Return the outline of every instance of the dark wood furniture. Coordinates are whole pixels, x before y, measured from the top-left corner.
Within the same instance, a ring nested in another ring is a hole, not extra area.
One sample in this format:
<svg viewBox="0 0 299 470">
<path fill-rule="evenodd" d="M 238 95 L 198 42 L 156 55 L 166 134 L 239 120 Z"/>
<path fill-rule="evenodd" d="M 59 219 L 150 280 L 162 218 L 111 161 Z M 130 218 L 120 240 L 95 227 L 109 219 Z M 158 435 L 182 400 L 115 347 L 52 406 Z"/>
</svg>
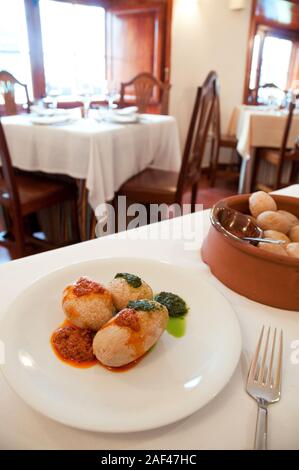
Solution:
<svg viewBox="0 0 299 470">
<path fill-rule="evenodd" d="M 219 160 L 220 150 L 222 148 L 226 148 L 231 149 L 232 159 L 237 149 L 237 137 L 228 135 L 221 133 L 221 115 L 219 83 L 217 78 L 217 95 L 215 103 L 214 112 L 212 131 L 211 151 L 210 166 L 210 178 L 211 186 L 214 187 L 217 176 L 226 179 L 235 179 L 239 177 L 239 170 L 235 171 L 236 163 L 231 163 L 224 166 L 227 167 L 223 170 L 220 170 Z"/>
<path fill-rule="evenodd" d="M 290 149 L 287 147 L 292 123 L 295 106 L 294 102 L 289 104 L 289 110 L 283 135 L 282 142 L 280 149 L 272 148 L 257 148 L 256 151 L 251 186 L 252 184 L 252 190 L 256 189 L 260 189 L 268 191 L 279 189 L 283 186 L 282 181 L 282 177 L 284 165 L 286 162 L 290 162 L 292 166 L 290 181 L 291 182 L 295 181 L 297 171 L 299 162 L 299 147 L 294 142 L 294 148 Z M 275 168 L 275 176 L 274 185 L 270 187 L 262 183 L 257 181 L 261 160 L 265 161 L 270 165 Z"/>
<path fill-rule="evenodd" d="M 27 85 L 20 82 L 11 74 L 9 72 L 2 70 L 0 73 L 0 94 L 4 100 L 4 105 L 5 115 L 13 115 L 17 114 L 22 105 L 18 105 L 15 100 L 15 87 L 18 86 L 23 88 L 24 92 L 24 97 L 27 101 L 24 103 L 26 112 L 29 113 L 30 111 L 30 103 Z"/>
<path fill-rule="evenodd" d="M 119 103 L 120 107 L 125 107 L 128 103 L 128 99 L 126 96 L 126 90 L 129 89 L 134 90 L 131 94 L 136 105 L 140 113 L 144 113 L 148 112 L 149 106 L 154 103 L 159 106 L 160 114 L 168 114 L 169 93 L 171 85 L 167 83 L 163 83 L 155 78 L 154 76 L 149 73 L 141 73 L 128 82 L 121 84 L 120 101 Z"/>
<path fill-rule="evenodd" d="M 195 209 L 196 197 L 201 174 L 201 168 L 209 130 L 211 125 L 217 93 L 216 89 L 217 85 L 217 76 L 215 72 L 210 72 L 202 87 L 198 87 L 184 152 L 180 173 L 153 169 L 147 169 L 129 180 L 119 190 L 118 195 L 126 196 L 129 201 L 147 204 L 156 203 L 165 203 L 169 205 L 176 203 L 182 205 L 183 201 L 183 196 L 187 190 L 191 190 L 191 207 L 192 213 Z"/>
<path fill-rule="evenodd" d="M 3 128 L 0 121 L 0 158 L 2 163 L 2 167 L 0 175 L 0 204 L 5 210 L 9 218 L 11 235 L 5 234 L 0 235 L 0 245 L 7 247 L 11 252 L 12 256 L 16 258 L 25 256 L 27 245 L 33 244 L 38 246 L 42 249 L 49 249 L 57 247 L 47 241 L 38 239 L 28 232 L 28 228 L 26 224 L 27 217 L 51 206 L 69 201 L 71 205 L 71 215 L 75 233 L 79 233 L 78 227 L 77 210 L 77 194 L 76 185 L 71 184 L 64 182 L 28 174 L 15 172 L 13 168 Z M 64 246 L 67 243 L 63 243 L 58 246 Z"/>
</svg>

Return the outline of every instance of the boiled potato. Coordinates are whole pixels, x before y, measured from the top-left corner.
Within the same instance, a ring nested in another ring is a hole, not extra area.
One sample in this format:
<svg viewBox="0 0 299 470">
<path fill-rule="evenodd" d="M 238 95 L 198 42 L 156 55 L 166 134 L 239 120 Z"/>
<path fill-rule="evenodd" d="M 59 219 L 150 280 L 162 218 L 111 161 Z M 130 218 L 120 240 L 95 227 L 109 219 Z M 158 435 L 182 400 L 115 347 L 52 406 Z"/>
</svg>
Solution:
<svg viewBox="0 0 299 470">
<path fill-rule="evenodd" d="M 290 231 L 291 227 L 291 223 L 287 216 L 276 211 L 266 211 L 262 213 L 257 217 L 257 223 L 260 228 L 264 230 L 274 230 L 286 234 Z"/>
<path fill-rule="evenodd" d="M 285 248 L 282 248 L 284 247 L 280 245 L 276 245 L 265 243 L 260 242 L 257 247 L 271 253 L 283 256 L 287 256 L 287 252 Z"/>
<path fill-rule="evenodd" d="M 132 274 L 126 273 L 118 273 L 113 280 L 109 283 L 108 288 L 112 295 L 113 301 L 117 311 L 121 310 L 127 306 L 129 301 L 133 301 L 141 299 L 146 299 L 153 300 L 153 292 L 150 286 L 140 278 Z"/>
<path fill-rule="evenodd" d="M 62 307 L 65 314 L 72 323 L 80 328 L 85 328 L 97 331 L 113 316 L 114 310 L 111 293 L 106 288 L 100 284 L 85 277 L 81 277 L 73 284 L 66 287 L 63 293 Z"/>
<path fill-rule="evenodd" d="M 298 225 L 299 224 L 299 220 L 296 216 L 291 213 L 287 211 L 279 210 L 278 213 L 280 213 L 286 216 L 290 221 L 292 226 Z"/>
<path fill-rule="evenodd" d="M 292 242 L 299 242 L 299 225 L 295 225 L 297 226 L 292 227 L 289 233 L 289 237 Z"/>
<path fill-rule="evenodd" d="M 290 257 L 299 258 L 299 243 L 290 243 L 287 247 L 287 252 Z"/>
<path fill-rule="evenodd" d="M 277 210 L 277 206 L 275 201 L 268 193 L 261 191 L 259 191 L 252 194 L 249 199 L 249 205 L 251 214 L 256 218 L 262 213 L 266 211 L 275 211 Z"/>
<path fill-rule="evenodd" d="M 109 321 L 103 328 L 99 330 L 94 338 L 93 345 L 93 350 L 94 354 L 100 362 L 106 366 L 113 367 L 120 367 L 130 363 L 142 356 L 156 343 L 165 330 L 168 322 L 168 312 L 167 308 L 157 302 L 148 300 L 141 300 L 132 303 L 136 308 L 125 308 Z"/>
<path fill-rule="evenodd" d="M 267 230 L 265 231 L 264 232 L 264 238 L 267 238 L 275 240 L 281 240 L 285 242 L 286 244 L 290 243 L 290 240 L 288 236 L 283 233 L 273 230 Z"/>
</svg>

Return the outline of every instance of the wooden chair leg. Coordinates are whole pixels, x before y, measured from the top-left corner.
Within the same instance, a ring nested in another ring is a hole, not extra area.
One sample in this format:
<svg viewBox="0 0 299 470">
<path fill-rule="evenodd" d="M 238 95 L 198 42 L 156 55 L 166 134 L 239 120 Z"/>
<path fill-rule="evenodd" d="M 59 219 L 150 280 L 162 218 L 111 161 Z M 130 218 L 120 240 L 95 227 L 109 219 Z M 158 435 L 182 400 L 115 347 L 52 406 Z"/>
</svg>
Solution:
<svg viewBox="0 0 299 470">
<path fill-rule="evenodd" d="M 197 183 L 192 186 L 191 197 L 191 213 L 194 213 L 195 211 L 196 201 L 197 199 L 198 185 Z"/>
<path fill-rule="evenodd" d="M 78 207 L 76 199 L 75 199 L 70 202 L 71 207 L 70 208 L 71 212 L 72 232 L 72 236 L 74 237 L 74 241 L 78 241 L 77 242 L 81 241 L 81 235 L 80 237 L 81 231 L 80 232 L 79 214 Z"/>
<path fill-rule="evenodd" d="M 14 248 L 12 248 L 12 255 L 14 259 L 21 258 L 25 256 L 25 239 L 24 228 L 23 219 L 22 219 L 15 214 L 13 214 L 12 217 L 13 229 L 13 233 L 15 241 Z"/>
<path fill-rule="evenodd" d="M 261 160 L 258 149 L 257 148 L 254 160 L 254 164 L 252 174 L 250 185 L 251 189 L 251 192 L 255 191 L 257 182 L 257 179 L 260 167 L 260 162 Z"/>
<path fill-rule="evenodd" d="M 79 183 L 79 192 L 78 205 L 80 217 L 81 240 L 84 241 L 87 239 L 87 188 L 86 190 L 85 180 L 80 180 Z"/>
<path fill-rule="evenodd" d="M 274 185 L 273 189 L 276 190 L 280 189 L 282 186 L 282 180 L 281 182 L 282 176 L 283 166 L 284 165 L 280 164 L 276 167 L 276 176 Z"/>
<path fill-rule="evenodd" d="M 298 183 L 299 169 L 299 162 L 295 162 L 297 161 L 293 162 L 292 161 L 292 166 L 291 170 L 290 181 L 291 184 L 295 184 Z"/>
<path fill-rule="evenodd" d="M 97 219 L 95 215 L 93 210 L 91 211 L 90 230 L 89 239 L 95 239 L 96 237 L 95 231 L 97 223 Z"/>
</svg>

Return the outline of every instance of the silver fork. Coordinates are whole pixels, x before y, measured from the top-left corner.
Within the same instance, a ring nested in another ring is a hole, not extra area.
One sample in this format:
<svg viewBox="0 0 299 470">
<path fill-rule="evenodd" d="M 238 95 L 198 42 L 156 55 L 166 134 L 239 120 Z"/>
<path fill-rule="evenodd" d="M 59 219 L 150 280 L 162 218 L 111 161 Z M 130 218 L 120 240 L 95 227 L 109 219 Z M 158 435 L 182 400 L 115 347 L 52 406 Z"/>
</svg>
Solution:
<svg viewBox="0 0 299 470">
<path fill-rule="evenodd" d="M 265 328 L 263 326 L 257 346 L 249 371 L 247 383 L 247 393 L 258 402 L 258 412 L 255 437 L 254 450 L 267 450 L 267 432 L 268 406 L 279 401 L 281 396 L 281 378 L 282 362 L 283 340 L 283 334 L 282 329 L 277 342 L 277 330 L 275 329 L 273 335 L 270 335 L 271 328 L 268 329 L 264 346 L 262 346 Z M 270 336 L 272 336 L 272 347 L 269 348 Z M 278 353 L 276 350 L 276 343 L 278 343 Z M 269 353 L 270 349 L 270 356 L 268 359 Z"/>
</svg>

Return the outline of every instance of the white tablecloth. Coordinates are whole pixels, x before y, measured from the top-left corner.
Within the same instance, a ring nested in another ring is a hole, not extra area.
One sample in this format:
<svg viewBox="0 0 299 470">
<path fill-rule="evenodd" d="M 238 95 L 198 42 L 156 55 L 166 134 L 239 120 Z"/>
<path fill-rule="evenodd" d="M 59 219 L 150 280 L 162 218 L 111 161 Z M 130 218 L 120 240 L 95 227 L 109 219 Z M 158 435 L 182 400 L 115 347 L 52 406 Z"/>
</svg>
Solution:
<svg viewBox="0 0 299 470">
<path fill-rule="evenodd" d="M 92 118 L 78 120 L 69 124 L 45 126 L 31 124 L 29 115 L 2 117 L 5 133 L 14 167 L 24 170 L 63 174 L 73 177 L 86 180 L 86 186 L 89 191 L 89 202 L 94 210 L 100 204 L 113 199 L 115 193 L 125 181 L 147 167 L 152 166 L 161 169 L 179 171 L 181 159 L 177 125 L 174 117 L 155 115 L 145 115 L 141 123 L 122 125 L 105 122 L 98 122 Z"/>
<path fill-rule="evenodd" d="M 239 154 L 245 159 L 249 159 L 253 148 L 262 147 L 266 147 L 281 148 L 282 140 L 287 118 L 287 111 L 275 111 L 267 110 L 265 107 L 240 105 L 235 108 L 230 122 L 228 131 L 229 135 L 235 135 L 238 140 L 238 145 L 237 149 Z M 296 140 L 299 136 L 299 114 L 294 114 L 288 142 L 288 146 L 292 149 Z"/>
<path fill-rule="evenodd" d="M 255 402 L 245 393 L 245 385 L 249 361 L 253 353 L 262 324 L 284 329 L 284 348 L 282 398 L 280 402 L 270 407 L 269 434 L 269 449 L 299 449 L 299 364 L 291 360 L 293 342 L 299 340 L 299 313 L 279 310 L 253 302 L 229 290 L 214 278 L 201 260 L 199 251 L 201 240 L 197 240 L 192 251 L 186 242 L 191 234 L 189 241 L 206 234 L 209 227 L 209 211 L 204 212 L 186 216 L 128 232 L 91 241 L 12 262 L 0 266 L 0 294 L 1 300 L 0 319 L 11 301 L 34 280 L 50 271 L 71 263 L 102 257 L 114 257 L 125 256 L 154 258 L 195 268 L 224 294 L 231 303 L 239 319 L 242 333 L 243 349 L 241 360 L 230 382 L 213 401 L 190 417 L 167 427 L 147 432 L 111 435 L 102 433 L 90 433 L 69 428 L 59 424 L 31 410 L 10 388 L 0 375 L 0 449 L 154 449 L 252 449 L 257 409 Z M 155 235 L 163 228 L 160 233 L 165 235 L 168 228 L 170 237 L 159 240 Z M 299 185 L 289 188 L 290 193 L 299 197 Z"/>
</svg>

